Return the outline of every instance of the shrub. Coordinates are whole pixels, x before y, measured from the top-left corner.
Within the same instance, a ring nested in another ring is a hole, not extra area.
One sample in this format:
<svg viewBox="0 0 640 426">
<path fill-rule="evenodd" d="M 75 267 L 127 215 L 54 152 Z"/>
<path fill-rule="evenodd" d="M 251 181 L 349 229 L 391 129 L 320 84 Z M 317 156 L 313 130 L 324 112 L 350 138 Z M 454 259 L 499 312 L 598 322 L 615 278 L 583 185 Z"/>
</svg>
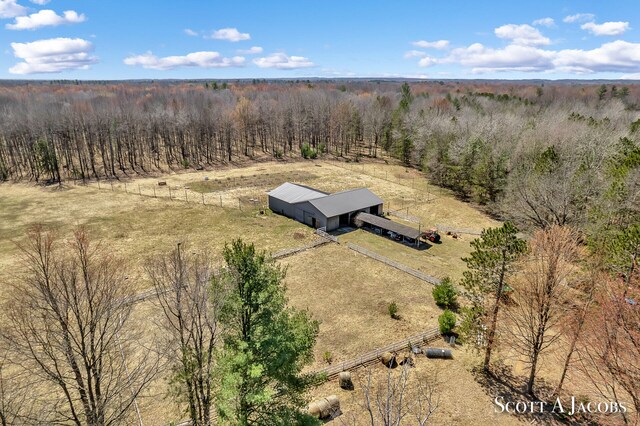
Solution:
<svg viewBox="0 0 640 426">
<path fill-rule="evenodd" d="M 301 153 L 304 159 L 313 159 L 317 158 L 317 151 L 310 146 L 309 143 L 304 143 L 301 148 Z"/>
<path fill-rule="evenodd" d="M 183 159 L 182 161 L 182 165 L 184 169 L 185 169 L 189 168 L 190 164 L 190 163 L 187 159 Z"/>
<path fill-rule="evenodd" d="M 276 149 L 274 153 L 274 157 L 278 159 L 282 159 L 283 157 L 283 151 L 279 149 Z"/>
<path fill-rule="evenodd" d="M 441 334 L 449 334 L 455 326 L 456 322 L 456 315 L 451 311 L 447 309 L 438 317 L 439 329 Z"/>
<path fill-rule="evenodd" d="M 399 318 L 398 313 L 398 307 L 396 303 L 394 302 L 393 302 L 389 304 L 388 309 L 389 314 L 391 318 L 396 319 L 398 319 Z"/>
<path fill-rule="evenodd" d="M 446 309 L 450 309 L 454 310 L 458 307 L 457 296 L 457 291 L 454 287 L 449 277 L 445 277 L 441 283 L 436 285 L 432 290 L 432 294 L 436 304 L 441 307 Z"/>
<path fill-rule="evenodd" d="M 331 352 L 327 351 L 326 350 L 323 354 L 323 359 L 327 364 L 331 364 L 333 360 L 333 356 Z"/>
</svg>

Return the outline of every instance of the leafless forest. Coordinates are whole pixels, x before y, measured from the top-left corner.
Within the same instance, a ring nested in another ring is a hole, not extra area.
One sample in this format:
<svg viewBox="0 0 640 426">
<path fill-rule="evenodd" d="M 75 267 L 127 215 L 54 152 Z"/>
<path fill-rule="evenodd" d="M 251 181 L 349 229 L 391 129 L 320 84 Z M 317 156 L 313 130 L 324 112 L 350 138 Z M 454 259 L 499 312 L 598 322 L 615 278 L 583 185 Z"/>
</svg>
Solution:
<svg viewBox="0 0 640 426">
<path fill-rule="evenodd" d="M 112 84 L 65 84 L 47 83 L 1 86 L 0 92 L 0 180 L 29 180 L 52 183 L 71 179 L 107 179 L 180 169 L 205 168 L 224 163 L 263 158 L 334 156 L 353 160 L 363 156 L 393 155 L 430 173 L 433 183 L 452 189 L 459 196 L 487 206 L 492 211 L 525 226 L 546 227 L 555 224 L 583 227 L 603 219 L 619 225 L 632 222 L 638 207 L 638 136 L 640 132 L 640 88 L 636 85 L 551 83 L 447 82 L 413 82 L 409 84 L 389 81 L 201 82 L 143 82 Z"/>
</svg>

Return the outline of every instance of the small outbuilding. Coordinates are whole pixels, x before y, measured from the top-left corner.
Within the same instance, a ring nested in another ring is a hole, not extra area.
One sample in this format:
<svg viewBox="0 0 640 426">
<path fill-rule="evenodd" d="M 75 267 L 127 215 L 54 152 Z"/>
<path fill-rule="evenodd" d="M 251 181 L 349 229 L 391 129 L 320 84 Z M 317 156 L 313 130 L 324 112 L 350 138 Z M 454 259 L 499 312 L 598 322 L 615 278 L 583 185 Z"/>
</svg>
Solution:
<svg viewBox="0 0 640 426">
<path fill-rule="evenodd" d="M 331 231 L 343 226 L 350 226 L 357 214 L 362 212 L 374 215 L 382 214 L 384 201 L 366 188 L 361 188 L 329 194 L 306 186 L 286 182 L 268 193 L 269 208 L 274 212 L 294 219 L 315 228 L 323 228 L 327 231 Z"/>
</svg>

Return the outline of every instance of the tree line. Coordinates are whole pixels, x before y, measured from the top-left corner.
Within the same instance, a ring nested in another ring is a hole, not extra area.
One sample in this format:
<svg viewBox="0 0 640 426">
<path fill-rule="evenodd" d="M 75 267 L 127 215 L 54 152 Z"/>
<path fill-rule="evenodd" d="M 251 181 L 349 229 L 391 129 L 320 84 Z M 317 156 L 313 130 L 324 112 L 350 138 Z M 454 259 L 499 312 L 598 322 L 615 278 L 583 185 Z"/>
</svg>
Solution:
<svg viewBox="0 0 640 426">
<path fill-rule="evenodd" d="M 6 85 L 0 88 L 0 180 L 28 180 L 53 183 L 71 179 L 108 179 L 180 169 L 197 169 L 248 159 L 331 156 L 350 160 L 362 156 L 391 155 L 412 166 L 425 170 L 434 184 L 451 189 L 458 197 L 483 205 L 491 212 L 524 227 L 547 227 L 555 224 L 602 229 L 628 224 L 637 218 L 640 151 L 637 138 L 640 133 L 640 91 L 636 85 L 591 85 L 467 82 L 320 81 L 286 82 L 199 82 L 48 85 Z"/>
</svg>

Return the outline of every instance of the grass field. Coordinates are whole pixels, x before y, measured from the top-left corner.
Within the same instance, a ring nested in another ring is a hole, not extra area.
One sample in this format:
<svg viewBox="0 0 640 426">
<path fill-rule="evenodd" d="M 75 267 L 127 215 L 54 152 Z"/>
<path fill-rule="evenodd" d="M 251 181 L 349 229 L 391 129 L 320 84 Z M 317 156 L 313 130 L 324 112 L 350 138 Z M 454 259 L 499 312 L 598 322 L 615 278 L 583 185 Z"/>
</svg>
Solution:
<svg viewBox="0 0 640 426">
<path fill-rule="evenodd" d="M 220 252 L 225 242 L 241 237 L 268 251 L 300 246 L 314 239 L 313 230 L 292 220 L 265 211 L 266 191 L 288 180 L 313 186 L 328 192 L 366 186 L 385 200 L 385 210 L 403 208 L 404 212 L 420 218 L 422 229 L 438 224 L 479 229 L 497 224 L 492 219 L 440 189 L 432 187 L 418 172 L 382 162 L 361 164 L 310 161 L 262 163 L 243 168 L 202 171 L 110 183 L 45 187 L 23 184 L 0 184 L 0 285 L 7 296 L 5 284 L 17 278 L 21 269 L 16 244 L 23 240 L 28 226 L 38 222 L 53 226 L 64 234 L 77 224 L 84 224 L 117 256 L 125 260 L 130 277 L 140 291 L 150 287 L 142 269 L 146 258 L 171 250 L 178 241 L 187 241 L 195 249 L 209 249 L 221 261 Z M 324 367 L 323 353 L 329 351 L 336 363 L 435 326 L 441 310 L 433 303 L 430 285 L 340 245 L 332 243 L 282 259 L 280 263 L 287 266 L 287 295 L 292 306 L 310 311 L 321 323 L 312 369 Z M 359 229 L 339 237 L 341 242 L 353 242 L 431 275 L 458 278 L 464 269 L 460 257 L 469 253 L 470 236 L 455 240 L 445 236 L 442 243 L 425 250 L 416 250 Z M 490 398 L 479 389 L 464 364 L 457 360 L 451 364 L 442 387 L 443 398 L 459 399 L 466 386 L 471 386 L 469 395 L 477 406 L 492 408 Z M 183 417 L 165 398 L 166 375 L 159 378 L 140 402 L 144 423 L 157 424 Z M 473 408 L 445 404 L 441 416 L 445 423 L 459 423 L 474 418 Z M 157 310 L 151 302 L 137 306 L 135 317 L 152 337 Z M 388 307 L 391 302 L 398 304 L 400 319 L 389 318 Z M 314 394 L 322 394 L 326 388 L 321 387 Z M 159 181 L 167 182 L 167 186 L 158 186 Z"/>
</svg>

